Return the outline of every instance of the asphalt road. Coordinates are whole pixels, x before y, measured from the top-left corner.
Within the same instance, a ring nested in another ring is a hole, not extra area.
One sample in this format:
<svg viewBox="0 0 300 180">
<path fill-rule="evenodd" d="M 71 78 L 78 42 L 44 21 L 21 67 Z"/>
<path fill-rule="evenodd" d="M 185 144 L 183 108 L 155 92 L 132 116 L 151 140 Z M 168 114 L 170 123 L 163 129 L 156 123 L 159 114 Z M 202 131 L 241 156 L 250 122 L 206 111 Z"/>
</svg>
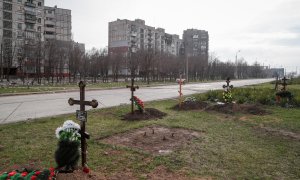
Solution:
<svg viewBox="0 0 300 180">
<path fill-rule="evenodd" d="M 10 123 L 43 117 L 59 115 L 61 114 L 74 113 L 79 107 L 78 105 L 70 106 L 67 101 L 71 97 L 75 99 L 79 99 L 79 92 L 66 92 L 68 93 L 45 94 L 25 95 L 0 97 L 0 124 Z M 122 104 L 130 104 L 130 90 L 125 88 L 123 89 L 100 90 L 90 91 L 86 91 L 86 100 L 96 99 L 99 103 L 98 108 L 102 108 L 121 105 Z M 148 101 L 172 98 L 178 97 L 178 93 L 179 85 L 172 85 L 170 86 L 144 87 L 137 90 L 134 94 L 144 101 Z M 209 90 L 222 89 L 222 85 L 226 82 L 212 82 L 214 83 L 209 83 L 187 84 L 183 86 L 183 94 L 187 95 L 204 92 Z M 234 80 L 230 83 L 236 87 L 248 85 L 257 84 L 271 81 L 275 79 L 253 79 L 251 80 Z M 90 109 L 88 106 L 86 109 Z"/>
</svg>

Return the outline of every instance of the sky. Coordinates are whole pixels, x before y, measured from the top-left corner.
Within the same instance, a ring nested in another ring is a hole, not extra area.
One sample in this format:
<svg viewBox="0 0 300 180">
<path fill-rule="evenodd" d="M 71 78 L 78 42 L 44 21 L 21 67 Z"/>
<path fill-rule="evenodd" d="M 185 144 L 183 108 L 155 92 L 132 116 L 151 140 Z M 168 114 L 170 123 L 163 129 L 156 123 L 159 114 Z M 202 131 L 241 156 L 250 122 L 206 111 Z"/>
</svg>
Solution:
<svg viewBox="0 0 300 180">
<path fill-rule="evenodd" d="M 155 27 L 160 27 L 165 29 L 167 33 L 182 35 L 184 30 L 191 28 L 205 30 L 209 32 L 209 52 L 223 61 L 229 60 L 234 62 L 237 55 L 238 59 L 244 58 L 250 65 L 256 61 L 265 66 L 286 68 L 288 72 L 296 71 L 300 72 L 300 0 L 192 0 L 185 0 L 183 1 L 175 0 L 71 0 L 45 0 L 45 5 L 51 6 L 57 5 L 59 8 L 72 9 L 72 25 L 73 39 L 77 42 L 85 43 L 87 51 L 93 47 L 100 48 L 105 48 L 108 44 L 108 22 L 114 21 L 118 19 L 124 19 L 133 20 L 138 18 L 144 20 L 147 25 Z"/>
</svg>

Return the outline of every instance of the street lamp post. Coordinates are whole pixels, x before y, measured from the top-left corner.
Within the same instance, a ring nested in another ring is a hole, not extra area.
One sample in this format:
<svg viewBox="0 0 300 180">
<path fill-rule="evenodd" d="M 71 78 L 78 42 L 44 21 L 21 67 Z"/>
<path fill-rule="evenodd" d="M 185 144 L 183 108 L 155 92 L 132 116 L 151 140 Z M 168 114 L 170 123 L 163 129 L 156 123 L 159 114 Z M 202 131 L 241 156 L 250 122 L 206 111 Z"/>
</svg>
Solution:
<svg viewBox="0 0 300 180">
<path fill-rule="evenodd" d="M 189 58 L 187 54 L 186 59 L 186 82 L 189 82 Z"/>
<path fill-rule="evenodd" d="M 238 76 L 238 66 L 237 68 L 238 64 L 237 55 L 240 51 L 241 53 L 241 50 L 239 50 L 236 52 L 235 63 L 235 77 L 237 80 Z"/>
</svg>

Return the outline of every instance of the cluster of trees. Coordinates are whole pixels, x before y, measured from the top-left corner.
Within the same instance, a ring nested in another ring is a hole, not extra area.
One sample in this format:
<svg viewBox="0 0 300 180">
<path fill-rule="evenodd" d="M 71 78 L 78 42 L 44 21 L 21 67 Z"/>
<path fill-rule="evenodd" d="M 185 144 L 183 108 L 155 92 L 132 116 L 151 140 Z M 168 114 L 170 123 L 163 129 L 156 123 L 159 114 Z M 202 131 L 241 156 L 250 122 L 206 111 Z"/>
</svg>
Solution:
<svg viewBox="0 0 300 180">
<path fill-rule="evenodd" d="M 265 77 L 264 71 L 258 62 L 250 65 L 243 59 L 239 59 L 237 64 L 229 61 L 223 62 L 214 56 L 209 57 L 209 61 L 204 57 L 191 57 L 187 58 L 182 56 L 175 56 L 163 53 L 155 53 L 152 49 L 144 50 L 138 50 L 137 52 L 127 55 L 123 53 L 108 53 L 108 49 L 98 49 L 94 48 L 86 53 L 77 43 L 71 42 L 65 42 L 54 40 L 49 40 L 45 42 L 23 43 L 22 48 L 17 51 L 18 65 L 18 75 L 24 82 L 27 76 L 34 78 L 40 84 L 42 79 L 51 83 L 76 82 L 76 81 L 89 78 L 92 82 L 103 81 L 101 82 L 113 81 L 117 81 L 121 79 L 126 79 L 134 76 L 149 83 L 152 81 L 173 81 L 181 75 L 183 78 L 187 76 L 187 72 L 190 81 L 194 81 L 212 79 L 226 79 L 227 77 L 248 78 L 258 78 Z M 10 79 L 8 74 L 7 80 Z"/>
</svg>

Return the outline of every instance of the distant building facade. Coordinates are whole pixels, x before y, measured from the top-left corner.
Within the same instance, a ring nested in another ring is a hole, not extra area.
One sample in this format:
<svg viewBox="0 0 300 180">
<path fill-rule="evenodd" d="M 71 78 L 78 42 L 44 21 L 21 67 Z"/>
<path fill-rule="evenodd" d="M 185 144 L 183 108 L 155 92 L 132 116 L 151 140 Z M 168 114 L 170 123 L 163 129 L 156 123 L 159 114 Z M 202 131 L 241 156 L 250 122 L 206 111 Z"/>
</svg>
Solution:
<svg viewBox="0 0 300 180">
<path fill-rule="evenodd" d="M 36 43 L 36 41 L 44 41 L 43 30 L 43 19 L 44 13 L 43 15 L 44 0 L 6 0 L 0 0 L 0 11 L 1 9 L 0 18 L 0 36 L 2 65 L 4 66 L 3 71 L 9 71 L 14 74 L 16 73 L 18 65 L 18 54 L 20 51 L 20 47 L 24 44 L 31 44 Z"/>
<path fill-rule="evenodd" d="M 167 34 L 163 28 L 157 28 L 150 26 L 146 25 L 144 20 L 138 19 L 133 20 L 135 21 L 117 19 L 118 20 L 109 23 L 108 36 L 108 48 L 109 54 L 120 53 L 124 53 L 126 54 L 131 51 L 142 50 L 147 50 L 151 49 L 156 53 L 166 53 L 171 54 L 176 56 L 179 55 L 179 50 L 182 42 L 178 35 Z"/>
<path fill-rule="evenodd" d="M 1 59 L 0 64 L 3 68 L 4 74 L 9 71 L 11 75 L 17 75 L 18 69 L 23 65 L 19 63 L 26 63 L 27 72 L 32 73 L 36 73 L 35 67 L 29 67 L 35 63 L 29 61 L 35 61 L 37 55 L 32 51 L 38 46 L 43 47 L 47 41 L 52 40 L 61 41 L 60 46 L 66 49 L 69 43 L 72 43 L 72 23 L 71 10 L 59 8 L 57 6 L 53 7 L 48 7 L 44 5 L 44 0 L 0 0 L 0 38 L 1 50 L 0 48 Z M 26 48 L 27 53 L 24 53 L 24 48 Z M 45 59 L 41 59 L 42 64 Z M 84 49 L 84 46 L 80 49 Z"/>
<path fill-rule="evenodd" d="M 183 32 L 184 53 L 186 57 L 201 57 L 201 59 L 203 59 L 207 62 L 208 62 L 208 58 L 209 42 L 209 36 L 207 31 L 194 29 L 188 29 Z"/>
<path fill-rule="evenodd" d="M 58 6 L 53 7 L 49 7 L 45 6 L 44 11 L 45 28 L 44 32 L 46 41 L 48 39 L 55 39 L 61 41 L 71 41 L 72 33 L 72 31 L 71 10 L 59 8 L 56 7 Z"/>
</svg>

